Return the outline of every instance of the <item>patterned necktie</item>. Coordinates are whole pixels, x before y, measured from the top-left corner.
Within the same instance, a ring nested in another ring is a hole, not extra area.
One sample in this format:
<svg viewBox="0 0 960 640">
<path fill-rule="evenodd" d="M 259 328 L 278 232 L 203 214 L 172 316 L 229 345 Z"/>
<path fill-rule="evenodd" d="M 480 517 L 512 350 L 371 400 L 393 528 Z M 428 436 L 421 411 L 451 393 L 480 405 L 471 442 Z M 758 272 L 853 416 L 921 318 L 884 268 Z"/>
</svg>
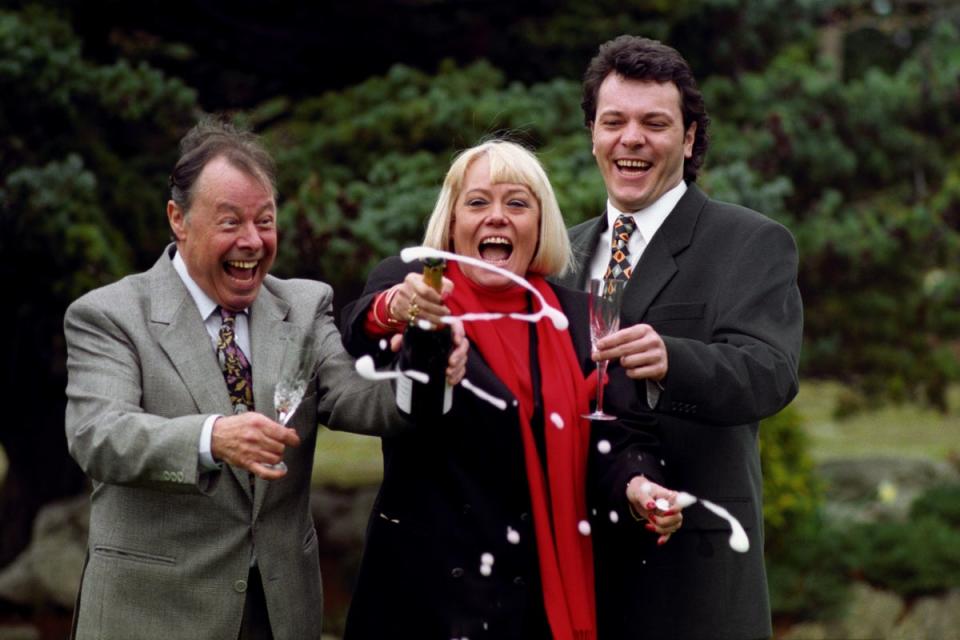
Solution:
<svg viewBox="0 0 960 640">
<path fill-rule="evenodd" d="M 217 355 L 235 413 L 241 413 L 254 410 L 252 387 L 252 371 L 248 360 L 235 341 L 235 321 L 236 313 L 220 307 L 222 322 L 217 341 Z"/>
<path fill-rule="evenodd" d="M 632 267 L 630 263 L 628 244 L 630 237 L 636 229 L 636 223 L 633 216 L 619 215 L 614 224 L 611 240 L 611 258 L 603 279 L 614 279 L 629 280 L 632 272 Z"/>
</svg>

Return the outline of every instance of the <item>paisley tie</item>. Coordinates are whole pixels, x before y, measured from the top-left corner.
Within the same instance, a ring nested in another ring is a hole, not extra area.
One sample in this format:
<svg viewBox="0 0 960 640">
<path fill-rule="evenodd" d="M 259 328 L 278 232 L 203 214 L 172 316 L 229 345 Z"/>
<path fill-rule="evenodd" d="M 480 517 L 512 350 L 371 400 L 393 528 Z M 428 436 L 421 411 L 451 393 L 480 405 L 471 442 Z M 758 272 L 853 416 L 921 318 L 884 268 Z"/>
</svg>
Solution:
<svg viewBox="0 0 960 640">
<path fill-rule="evenodd" d="M 254 410 L 252 383 L 252 371 L 249 361 L 236 343 L 235 334 L 235 312 L 220 307 L 220 313 L 222 320 L 217 342 L 217 355 L 235 413 L 241 413 Z"/>
</svg>

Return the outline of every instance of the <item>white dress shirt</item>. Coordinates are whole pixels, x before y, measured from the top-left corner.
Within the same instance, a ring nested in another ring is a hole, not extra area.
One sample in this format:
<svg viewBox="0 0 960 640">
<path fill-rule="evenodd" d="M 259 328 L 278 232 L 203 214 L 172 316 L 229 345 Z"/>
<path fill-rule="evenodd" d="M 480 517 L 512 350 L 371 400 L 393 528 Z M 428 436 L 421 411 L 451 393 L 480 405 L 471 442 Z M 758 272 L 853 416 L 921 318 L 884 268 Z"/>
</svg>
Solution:
<svg viewBox="0 0 960 640">
<path fill-rule="evenodd" d="M 687 190 L 687 185 L 682 179 L 678 185 L 666 192 L 650 206 L 637 212 L 622 212 L 616 209 L 608 198 L 607 205 L 607 227 L 600 235 L 597 248 L 590 263 L 589 277 L 600 279 L 604 277 L 611 258 L 611 242 L 614 223 L 620 215 L 627 215 L 633 218 L 636 224 L 636 230 L 631 234 L 628 245 L 630 263 L 634 270 L 644 250 L 667 217 Z"/>
<path fill-rule="evenodd" d="M 589 291 L 589 279 L 603 279 L 611 258 L 611 243 L 614 223 L 620 215 L 628 215 L 634 219 L 636 227 L 628 242 L 629 260 L 633 270 L 631 277 L 644 277 L 636 272 L 636 266 L 645 249 L 655 234 L 687 190 L 687 184 L 682 179 L 676 186 L 663 194 L 654 203 L 637 212 L 622 212 L 616 209 L 608 198 L 607 205 L 607 227 L 601 234 L 589 268 L 589 277 L 586 284 Z M 662 388 L 659 382 L 646 380 L 647 403 L 651 409 L 657 406 Z"/>
<path fill-rule="evenodd" d="M 219 305 L 210 298 L 190 276 L 187 267 L 180 254 L 176 252 L 172 261 L 175 270 L 182 280 L 197 307 L 204 322 L 205 327 L 211 339 L 212 348 L 216 353 L 219 331 L 223 321 L 217 310 Z M 208 470 L 215 469 L 221 465 L 213 458 L 211 448 L 212 430 L 214 421 L 221 416 L 217 413 L 208 417 L 203 424 L 199 445 L 199 460 L 201 469 Z M 250 344 L 248 310 L 246 309 L 236 315 L 234 328 L 235 340 L 238 346 L 247 357 L 249 362 Z"/>
</svg>

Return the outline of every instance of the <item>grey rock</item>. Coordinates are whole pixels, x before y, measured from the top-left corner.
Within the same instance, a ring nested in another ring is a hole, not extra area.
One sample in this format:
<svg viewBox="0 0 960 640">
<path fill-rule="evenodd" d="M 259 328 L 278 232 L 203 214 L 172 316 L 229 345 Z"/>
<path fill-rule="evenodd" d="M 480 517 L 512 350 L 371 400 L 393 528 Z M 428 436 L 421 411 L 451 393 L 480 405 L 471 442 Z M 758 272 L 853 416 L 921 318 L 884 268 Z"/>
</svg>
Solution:
<svg viewBox="0 0 960 640">
<path fill-rule="evenodd" d="M 960 472 L 947 462 L 921 458 L 877 457 L 832 460 L 819 464 L 816 471 L 826 484 L 826 501 L 825 510 L 828 518 L 841 521 L 872 522 L 884 520 L 902 520 L 906 518 L 911 504 L 916 497 L 929 488 L 945 484 L 960 483 Z"/>
<path fill-rule="evenodd" d="M 842 633 L 832 637 L 874 639 L 886 638 L 904 609 L 904 603 L 896 594 L 875 589 L 865 584 L 857 583 L 852 587 L 851 600 L 850 606 L 841 623 Z"/>
<path fill-rule="evenodd" d="M 923 597 L 916 601 L 907 614 L 892 630 L 889 637 L 892 640 L 960 640 L 960 590 L 955 589 L 940 597 Z"/>
<path fill-rule="evenodd" d="M 16 560 L 0 572 L 0 599 L 24 605 L 41 605 L 54 604 L 68 609 L 73 607 L 81 576 L 86 550 L 89 526 L 89 499 L 86 494 L 47 505 L 37 515 L 30 545 Z"/>
</svg>

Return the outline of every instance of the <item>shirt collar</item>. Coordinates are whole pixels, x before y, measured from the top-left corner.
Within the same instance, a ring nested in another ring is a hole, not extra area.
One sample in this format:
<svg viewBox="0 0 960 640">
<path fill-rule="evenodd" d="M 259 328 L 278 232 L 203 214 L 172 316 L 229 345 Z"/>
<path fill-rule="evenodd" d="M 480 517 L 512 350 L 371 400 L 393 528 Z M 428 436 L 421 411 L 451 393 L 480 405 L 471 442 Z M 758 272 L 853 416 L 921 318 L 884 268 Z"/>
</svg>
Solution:
<svg viewBox="0 0 960 640">
<path fill-rule="evenodd" d="M 688 188 L 685 181 L 681 180 L 677 185 L 663 194 L 653 203 L 647 207 L 636 212 L 624 213 L 619 211 L 608 199 L 607 204 L 607 219 L 608 229 L 612 229 L 614 223 L 619 215 L 623 214 L 632 216 L 643 239 L 648 243 L 684 194 Z"/>
<path fill-rule="evenodd" d="M 172 262 L 175 270 L 183 282 L 195 303 L 199 311 L 201 316 L 205 321 L 215 312 L 219 305 L 205 293 L 202 289 L 190 276 L 186 265 L 178 250 L 173 257 Z M 244 309 L 241 313 L 247 313 L 248 309 Z"/>
</svg>

